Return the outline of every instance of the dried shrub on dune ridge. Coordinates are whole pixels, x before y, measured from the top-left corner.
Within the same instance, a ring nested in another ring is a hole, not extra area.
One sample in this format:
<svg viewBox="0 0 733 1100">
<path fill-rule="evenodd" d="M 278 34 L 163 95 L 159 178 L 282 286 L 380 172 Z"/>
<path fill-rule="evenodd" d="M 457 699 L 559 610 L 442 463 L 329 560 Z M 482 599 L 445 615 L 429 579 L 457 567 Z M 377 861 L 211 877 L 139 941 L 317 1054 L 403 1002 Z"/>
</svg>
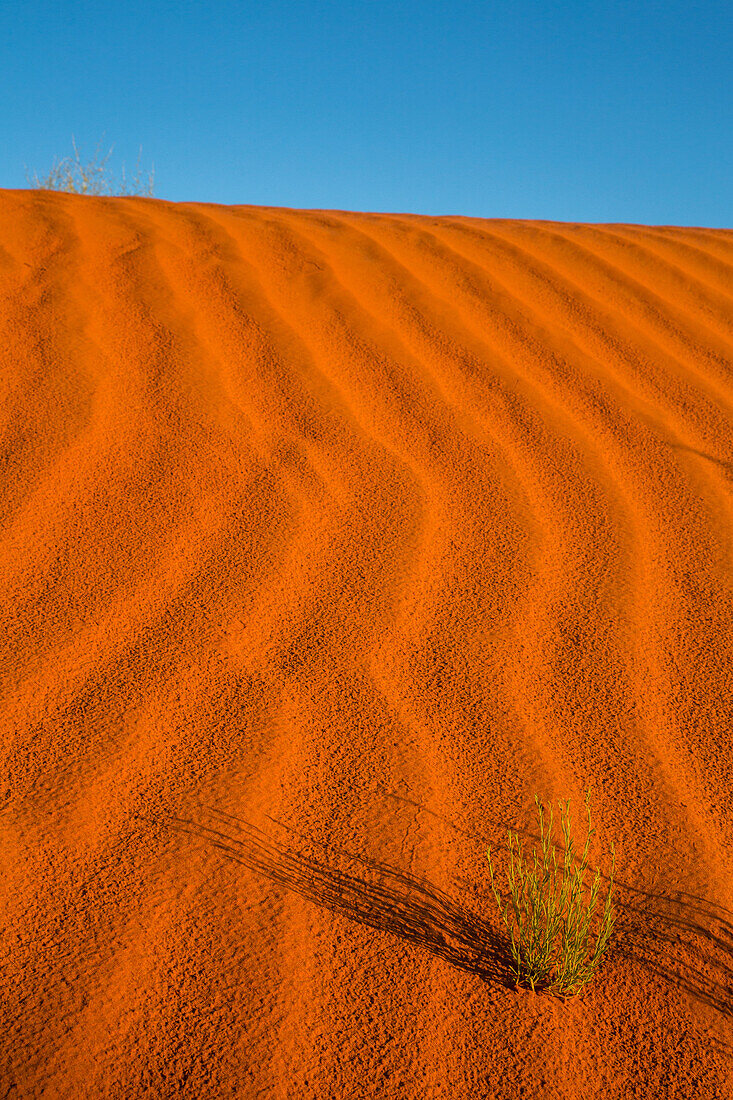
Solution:
<svg viewBox="0 0 733 1100">
<path fill-rule="evenodd" d="M 92 159 L 86 162 L 82 157 L 72 136 L 73 154 L 56 161 L 49 172 L 41 178 L 35 172 L 31 178 L 26 171 L 26 177 L 33 188 L 79 194 L 153 197 L 154 169 L 144 178 L 141 167 L 142 150 L 140 149 L 135 174 L 128 183 L 123 164 L 120 182 L 116 181 L 107 165 L 115 147 L 110 148 L 106 154 L 102 155 L 102 143 L 100 142 Z"/>
<path fill-rule="evenodd" d="M 589 889 L 585 882 L 590 842 L 595 830 L 591 822 L 588 790 L 585 799 L 588 823 L 586 840 L 580 859 L 576 854 L 570 831 L 569 801 L 560 804 L 560 822 L 563 842 L 562 867 L 558 866 L 557 848 L 552 841 L 553 812 L 551 806 L 547 823 L 544 808 L 536 795 L 540 834 L 540 851 L 533 849 L 531 861 L 524 853 L 517 833 L 508 832 L 508 899 L 504 900 L 498 891 L 490 847 L 488 853 L 492 889 L 509 937 L 513 971 L 517 984 L 566 996 L 577 994 L 594 975 L 604 955 L 614 926 L 616 913 L 612 903 L 615 851 L 611 846 L 612 865 L 603 909 L 598 913 L 601 874 L 597 869 Z"/>
</svg>

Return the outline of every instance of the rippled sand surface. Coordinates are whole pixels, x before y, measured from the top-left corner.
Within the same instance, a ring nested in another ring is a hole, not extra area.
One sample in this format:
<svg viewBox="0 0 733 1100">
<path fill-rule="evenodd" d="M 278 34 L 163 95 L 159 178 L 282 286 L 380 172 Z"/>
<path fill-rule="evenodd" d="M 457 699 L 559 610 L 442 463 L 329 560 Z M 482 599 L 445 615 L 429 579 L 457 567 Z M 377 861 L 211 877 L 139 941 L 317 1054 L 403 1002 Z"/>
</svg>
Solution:
<svg viewBox="0 0 733 1100">
<path fill-rule="evenodd" d="M 729 1097 L 733 1089 L 733 235 L 730 231 L 473 220 L 100 199 L 36 192 L 3 192 L 0 196 L 0 648 L 2 765 L 0 769 L 0 1095 L 10 1098 L 258 1097 L 270 1100 Z M 605 967 L 581 998 L 567 1003 L 510 987 L 484 853 L 512 828 L 535 834 L 534 798 L 570 798 L 576 821 L 589 785 L 598 828 L 593 857 L 605 868 L 610 841 L 617 843 L 619 923 Z"/>
</svg>

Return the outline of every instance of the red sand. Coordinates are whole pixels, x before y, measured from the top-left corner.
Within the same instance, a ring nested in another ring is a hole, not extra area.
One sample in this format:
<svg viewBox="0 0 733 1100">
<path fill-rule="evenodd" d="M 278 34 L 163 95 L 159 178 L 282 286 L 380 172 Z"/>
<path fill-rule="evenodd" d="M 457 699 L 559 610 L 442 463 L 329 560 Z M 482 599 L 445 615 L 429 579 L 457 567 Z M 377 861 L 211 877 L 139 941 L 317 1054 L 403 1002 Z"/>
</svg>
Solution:
<svg viewBox="0 0 733 1100">
<path fill-rule="evenodd" d="M 733 373 L 733 232 L 310 212 L 5 191 L 0 197 L 3 764 L 0 773 L 2 884 L 2 1097 L 378 1098 L 729 1097 L 733 1092 Z M 620 922 L 604 969 L 580 1000 L 568 1003 L 506 987 L 484 852 L 512 827 L 534 831 L 533 797 L 580 799 L 592 783 L 598 830 L 596 860 L 617 841 Z"/>
</svg>

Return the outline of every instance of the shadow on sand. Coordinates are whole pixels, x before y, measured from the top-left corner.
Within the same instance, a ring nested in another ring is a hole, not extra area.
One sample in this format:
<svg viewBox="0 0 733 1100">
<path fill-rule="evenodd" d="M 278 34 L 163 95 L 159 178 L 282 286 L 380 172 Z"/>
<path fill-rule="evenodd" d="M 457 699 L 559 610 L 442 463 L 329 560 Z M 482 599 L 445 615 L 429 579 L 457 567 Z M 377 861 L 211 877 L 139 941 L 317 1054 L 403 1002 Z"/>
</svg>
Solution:
<svg viewBox="0 0 733 1100">
<path fill-rule="evenodd" d="M 652 892 L 623 882 L 615 878 L 614 897 L 617 915 L 615 928 L 607 950 L 607 961 L 617 957 L 632 962 L 729 1018 L 733 1016 L 733 913 L 712 901 L 678 890 Z M 389 797 L 430 815 L 454 831 L 483 846 L 496 840 L 475 834 L 411 799 L 389 791 Z M 531 830 L 493 820 L 492 829 L 511 829 L 530 844 L 539 842 L 539 836 Z M 494 907 L 494 900 L 489 891 L 485 893 L 487 907 Z M 458 886 L 470 887 L 474 884 L 459 879 Z"/>
<path fill-rule="evenodd" d="M 405 870 L 324 843 L 271 819 L 287 835 L 288 843 L 280 843 L 255 826 L 215 808 L 203 807 L 212 823 L 173 817 L 171 825 L 212 845 L 225 856 L 323 908 L 380 931 L 388 932 L 425 949 L 457 968 L 508 988 L 515 988 L 506 939 L 464 902 Z M 694 997 L 729 1019 L 733 1014 L 733 914 L 712 902 L 680 891 L 652 893 L 616 880 L 615 900 L 617 919 L 607 958 L 625 959 Z M 485 912 L 496 918 L 494 898 L 487 892 Z M 391 796 L 438 816 L 415 801 L 395 795 Z M 446 825 L 471 838 L 471 833 L 441 817 Z M 456 888 L 476 886 L 459 880 Z M 530 840 L 534 834 L 518 828 Z"/>
<path fill-rule="evenodd" d="M 650 893 L 619 883 L 616 903 L 618 914 L 613 942 L 608 952 L 642 965 L 649 973 L 682 990 L 726 1017 L 733 1018 L 733 925 L 730 912 L 709 901 L 681 891 L 666 893 Z"/>
<path fill-rule="evenodd" d="M 506 946 L 484 919 L 442 890 L 405 870 L 330 846 L 285 827 L 294 840 L 293 846 L 279 843 L 254 826 L 221 811 L 206 807 L 211 826 L 191 819 L 172 818 L 172 827 L 203 839 L 229 858 L 318 905 L 362 925 L 392 934 L 425 949 L 459 969 L 510 988 L 514 988 Z"/>
<path fill-rule="evenodd" d="M 702 458 L 716 465 L 721 469 L 729 476 L 733 476 L 733 462 L 727 461 L 716 456 L 692 447 L 671 440 L 667 440 L 670 446 L 678 450 L 685 451 Z"/>
</svg>

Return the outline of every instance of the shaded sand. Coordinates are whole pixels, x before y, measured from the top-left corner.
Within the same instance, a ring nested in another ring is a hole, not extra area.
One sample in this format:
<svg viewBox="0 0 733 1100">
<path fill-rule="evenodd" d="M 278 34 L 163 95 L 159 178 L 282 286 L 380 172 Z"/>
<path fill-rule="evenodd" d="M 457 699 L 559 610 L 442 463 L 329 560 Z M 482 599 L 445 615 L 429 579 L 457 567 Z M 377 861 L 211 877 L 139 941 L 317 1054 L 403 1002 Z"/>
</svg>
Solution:
<svg viewBox="0 0 733 1100">
<path fill-rule="evenodd" d="M 733 1093 L 733 375 L 733 232 L 310 212 L 7 192 L 0 195 L 0 386 L 2 445 L 2 761 L 1 1097 L 307 1098 L 728 1097 Z M 512 826 L 533 833 L 533 796 L 579 799 L 593 784 L 600 861 L 617 840 L 620 924 L 604 971 L 582 999 L 568 1004 L 508 987 L 484 852 Z"/>
</svg>

